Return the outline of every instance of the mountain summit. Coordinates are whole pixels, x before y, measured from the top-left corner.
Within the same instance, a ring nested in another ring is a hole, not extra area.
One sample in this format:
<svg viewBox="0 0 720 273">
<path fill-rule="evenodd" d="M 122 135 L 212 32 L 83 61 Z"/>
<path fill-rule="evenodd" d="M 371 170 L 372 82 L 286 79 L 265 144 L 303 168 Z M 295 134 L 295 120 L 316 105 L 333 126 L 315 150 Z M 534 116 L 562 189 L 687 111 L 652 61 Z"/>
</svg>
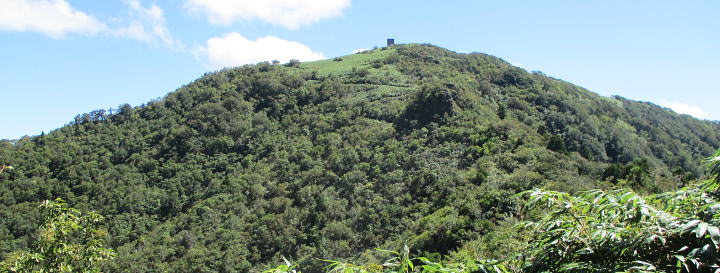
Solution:
<svg viewBox="0 0 720 273">
<path fill-rule="evenodd" d="M 299 262 L 307 272 L 320 271 L 323 265 L 319 260 L 326 257 L 373 259 L 366 251 L 406 244 L 419 251 L 442 253 L 478 246 L 477 241 L 517 213 L 516 193 L 536 187 L 574 191 L 595 188 L 630 187 L 651 193 L 671 189 L 703 176 L 698 163 L 720 146 L 720 124 L 703 121 L 650 104 L 617 97 L 603 97 L 575 85 L 537 73 L 530 73 L 495 57 L 480 53 L 460 54 L 430 45 L 410 44 L 377 49 L 323 61 L 277 65 L 264 63 L 227 69 L 208 74 L 160 99 L 135 108 L 124 104 L 114 113 L 96 111 L 76 117 L 73 122 L 48 134 L 0 143 L 0 164 L 11 164 L 15 169 L 0 175 L 0 260 L 28 244 L 39 220 L 35 209 L 38 201 L 61 197 L 74 207 L 105 215 L 110 247 L 117 250 L 117 258 L 106 267 L 107 272 L 256 272 L 283 256 Z"/>
</svg>

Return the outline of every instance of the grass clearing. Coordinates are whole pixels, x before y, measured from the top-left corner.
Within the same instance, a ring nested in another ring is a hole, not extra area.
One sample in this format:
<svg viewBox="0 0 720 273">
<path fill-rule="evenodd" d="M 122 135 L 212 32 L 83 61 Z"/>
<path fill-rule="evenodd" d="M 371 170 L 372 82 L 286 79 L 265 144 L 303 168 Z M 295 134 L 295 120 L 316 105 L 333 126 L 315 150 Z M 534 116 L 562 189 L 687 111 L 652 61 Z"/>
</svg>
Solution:
<svg viewBox="0 0 720 273">
<path fill-rule="evenodd" d="M 351 73 L 353 67 L 357 67 L 357 69 L 365 68 L 369 68 L 371 62 L 377 60 L 385 58 L 393 54 L 396 50 L 392 48 L 388 48 L 384 49 L 380 48 L 380 49 L 369 50 L 364 53 L 358 53 L 335 58 L 305 63 L 301 63 L 299 66 L 304 69 L 311 70 L 317 70 L 319 75 L 338 74 L 344 74 Z"/>
</svg>

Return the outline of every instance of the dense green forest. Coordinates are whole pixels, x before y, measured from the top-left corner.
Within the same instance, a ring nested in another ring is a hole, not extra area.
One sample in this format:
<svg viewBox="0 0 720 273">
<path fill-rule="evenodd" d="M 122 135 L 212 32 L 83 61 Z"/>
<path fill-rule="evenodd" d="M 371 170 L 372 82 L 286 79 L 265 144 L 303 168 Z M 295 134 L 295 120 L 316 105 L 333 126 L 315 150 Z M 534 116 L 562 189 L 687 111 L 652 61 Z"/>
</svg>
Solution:
<svg viewBox="0 0 720 273">
<path fill-rule="evenodd" d="M 663 232 L 649 233 L 644 228 L 666 229 L 678 219 L 700 220 L 693 227 L 717 218 L 707 208 L 692 210 L 714 202 L 712 182 L 697 182 L 705 177 L 703 160 L 720 147 L 720 124 L 674 113 L 653 104 L 616 97 L 603 97 L 575 85 L 535 72 L 529 72 L 484 53 L 459 54 L 430 45 L 397 45 L 317 62 L 249 65 L 209 73 L 158 100 L 136 107 L 124 104 L 113 110 L 100 110 L 78 116 L 67 125 L 47 134 L 0 142 L 0 165 L 14 166 L 0 173 L 0 262 L 35 248 L 55 219 L 38 207 L 43 200 L 63 199 L 60 207 L 69 206 L 78 220 L 80 211 L 102 214 L 94 223 L 104 239 L 103 249 L 114 249 L 113 257 L 101 265 L 104 272 L 261 272 L 285 261 L 305 273 L 324 272 L 328 265 L 355 271 L 383 272 L 383 260 L 401 267 L 411 261 L 428 266 L 455 262 L 473 272 L 524 271 L 531 272 L 617 272 L 631 267 L 652 272 L 650 266 L 633 261 L 676 265 L 672 257 L 643 260 L 625 252 L 648 251 L 647 244 L 634 249 L 613 240 L 620 237 L 681 243 L 686 237 L 665 238 Z M 596 243 L 610 249 L 605 257 L 578 252 L 597 238 L 585 234 L 606 224 L 619 229 Z M 707 224 L 692 249 L 708 246 L 705 236 L 720 244 L 716 226 Z M 638 217 L 605 217 L 605 210 L 639 212 Z M 575 219 L 581 214 L 595 213 L 604 217 Z M 615 265 L 596 265 L 602 259 L 616 259 Z M 564 232 L 551 233 L 565 227 L 568 237 L 553 243 Z M 697 252 L 717 257 L 717 248 Z M 576 226 L 587 226 L 577 237 Z M 677 272 L 662 267 L 657 272 Z M 580 254 L 571 257 L 559 250 Z"/>
</svg>

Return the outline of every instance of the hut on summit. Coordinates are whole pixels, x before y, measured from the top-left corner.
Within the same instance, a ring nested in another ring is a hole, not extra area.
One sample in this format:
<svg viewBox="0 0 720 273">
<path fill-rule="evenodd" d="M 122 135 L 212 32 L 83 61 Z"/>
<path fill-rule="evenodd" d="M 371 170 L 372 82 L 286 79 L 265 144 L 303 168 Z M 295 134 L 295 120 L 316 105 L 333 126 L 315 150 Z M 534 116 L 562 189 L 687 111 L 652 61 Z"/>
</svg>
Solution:
<svg viewBox="0 0 720 273">
<path fill-rule="evenodd" d="M 389 47 L 394 45 L 394 39 L 392 38 L 388 38 L 387 41 L 387 46 Z"/>
</svg>

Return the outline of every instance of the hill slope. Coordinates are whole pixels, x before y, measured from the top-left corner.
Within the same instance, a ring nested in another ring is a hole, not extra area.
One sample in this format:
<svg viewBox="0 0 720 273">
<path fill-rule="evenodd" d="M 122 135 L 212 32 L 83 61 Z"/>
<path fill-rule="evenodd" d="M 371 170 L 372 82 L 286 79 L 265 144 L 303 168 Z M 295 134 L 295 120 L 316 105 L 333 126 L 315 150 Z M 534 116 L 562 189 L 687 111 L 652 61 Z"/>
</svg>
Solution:
<svg viewBox="0 0 720 273">
<path fill-rule="evenodd" d="M 110 246 L 118 250 L 118 256 L 106 269 L 112 272 L 254 272 L 284 255 L 303 264 L 306 271 L 320 270 L 319 257 L 352 257 L 378 246 L 391 248 L 406 243 L 419 250 L 446 253 L 493 230 L 498 222 L 516 213 L 515 193 L 535 187 L 574 191 L 587 188 L 627 186 L 654 192 L 669 189 L 701 175 L 698 162 L 720 146 L 720 125 L 677 114 L 649 103 L 602 97 L 577 86 L 537 73 L 530 73 L 486 54 L 459 54 L 430 45 L 401 45 L 328 60 L 282 66 L 259 64 L 210 73 L 163 98 L 139 107 L 122 106 L 114 113 L 98 111 L 76 117 L 72 123 L 48 134 L 0 144 L 0 163 L 14 165 L 14 171 L 0 174 L 0 260 L 11 251 L 26 246 L 37 225 L 36 207 L 39 200 L 63 197 L 72 206 L 106 215 Z"/>
</svg>

